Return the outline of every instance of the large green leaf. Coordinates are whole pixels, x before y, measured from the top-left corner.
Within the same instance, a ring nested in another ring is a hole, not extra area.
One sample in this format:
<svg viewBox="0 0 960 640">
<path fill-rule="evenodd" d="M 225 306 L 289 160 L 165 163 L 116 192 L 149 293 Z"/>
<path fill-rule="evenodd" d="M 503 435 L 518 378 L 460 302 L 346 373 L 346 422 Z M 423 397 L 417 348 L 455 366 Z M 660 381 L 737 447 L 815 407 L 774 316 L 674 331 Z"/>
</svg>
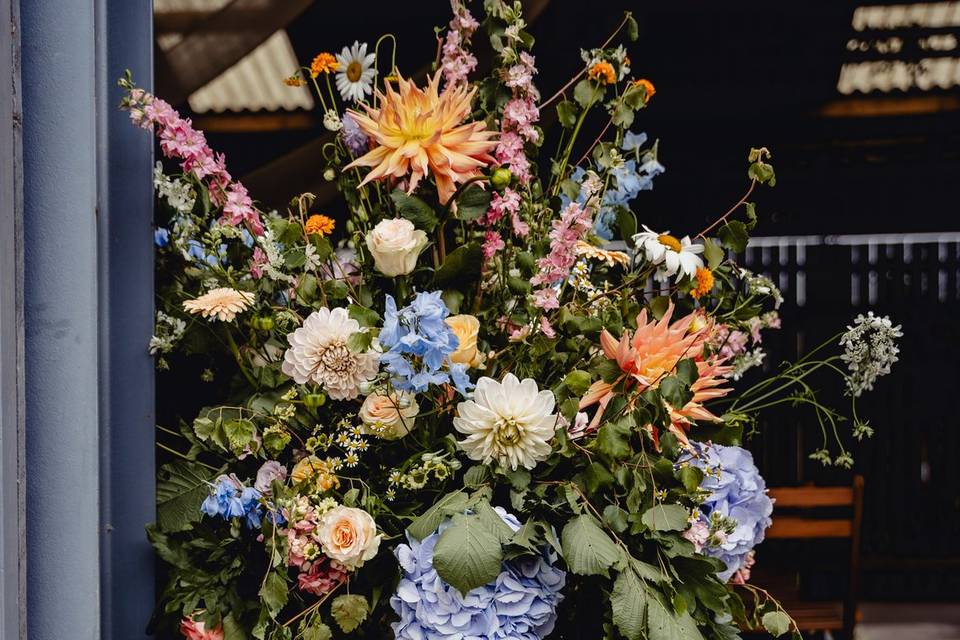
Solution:
<svg viewBox="0 0 960 640">
<path fill-rule="evenodd" d="M 478 218 L 486 212 L 489 207 L 492 195 L 489 190 L 483 188 L 477 184 L 472 184 L 465 188 L 458 198 L 457 203 L 457 219 L 470 221 Z"/>
<path fill-rule="evenodd" d="M 461 284 L 466 280 L 470 280 L 479 275 L 482 264 L 482 250 L 479 244 L 472 243 L 458 247 L 447 255 L 443 263 L 435 274 L 436 285 L 442 287 L 455 281 Z"/>
<path fill-rule="evenodd" d="M 632 569 L 628 568 L 620 573 L 615 581 L 611 596 L 612 620 L 622 635 L 628 640 L 640 640 L 645 637 L 646 621 L 647 597 L 642 582 Z"/>
<path fill-rule="evenodd" d="M 696 623 L 687 612 L 677 614 L 667 608 L 660 599 L 651 592 L 648 592 L 648 606 L 647 611 L 649 640 L 703 640 L 703 636 L 698 629 Z"/>
<path fill-rule="evenodd" d="M 441 533 L 434 549 L 433 565 L 440 577 L 449 584 L 465 595 L 471 590 L 494 580 L 500 572 L 503 558 L 501 542 L 498 536 L 479 515 L 458 514 L 453 516 L 451 524 Z"/>
<path fill-rule="evenodd" d="M 271 616 L 275 617 L 286 604 L 288 597 L 287 583 L 284 577 L 278 572 L 271 571 L 267 576 L 259 592 L 259 596 L 270 612 Z"/>
<path fill-rule="evenodd" d="M 460 490 L 447 494 L 441 498 L 408 526 L 407 531 L 418 540 L 421 540 L 435 531 L 443 520 L 454 514 L 463 512 L 469 504 L 469 496 L 464 492 Z"/>
<path fill-rule="evenodd" d="M 608 575 L 608 570 L 618 564 L 621 558 L 618 548 L 592 515 L 582 514 L 573 518 L 565 525 L 561 534 L 561 544 L 565 561 L 572 572 L 579 575 Z"/>
<path fill-rule="evenodd" d="M 676 504 L 657 504 L 649 509 L 642 515 L 641 520 L 646 526 L 653 530 L 664 531 L 678 531 L 686 528 L 689 514 L 683 506 Z"/>
<path fill-rule="evenodd" d="M 397 189 L 389 194 L 395 205 L 400 216 L 409 220 L 418 228 L 430 233 L 434 230 L 439 221 L 433 209 L 425 202 L 419 198 L 406 194 L 402 189 Z"/>
<path fill-rule="evenodd" d="M 162 466 L 157 487 L 157 518 L 160 528 L 164 531 L 181 531 L 201 518 L 200 505 L 209 494 L 211 482 L 221 471 L 211 470 L 201 465 L 184 461 L 176 461 Z"/>
<path fill-rule="evenodd" d="M 788 632 L 790 628 L 790 617 L 781 611 L 770 611 L 763 615 L 761 621 L 765 630 L 775 637 L 778 637 Z"/>
</svg>

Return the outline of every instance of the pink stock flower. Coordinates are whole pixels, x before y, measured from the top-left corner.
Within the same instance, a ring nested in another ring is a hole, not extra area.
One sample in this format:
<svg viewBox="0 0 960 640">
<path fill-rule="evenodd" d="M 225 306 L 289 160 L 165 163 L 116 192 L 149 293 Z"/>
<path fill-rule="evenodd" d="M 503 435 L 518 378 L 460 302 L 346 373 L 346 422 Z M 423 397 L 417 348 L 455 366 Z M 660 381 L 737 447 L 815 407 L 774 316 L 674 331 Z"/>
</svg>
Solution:
<svg viewBox="0 0 960 640">
<path fill-rule="evenodd" d="M 224 632 L 221 627 L 209 630 L 205 629 L 205 624 L 201 621 L 194 620 L 192 617 L 186 617 L 182 619 L 180 626 L 180 631 L 187 640 L 224 640 Z"/>
<path fill-rule="evenodd" d="M 260 279 L 263 275 L 264 271 L 263 268 L 268 262 L 268 257 L 261 247 L 255 247 L 253 253 L 250 269 L 251 275 L 256 279 Z"/>
<path fill-rule="evenodd" d="M 308 564 L 308 569 L 298 574 L 298 588 L 302 591 L 318 596 L 323 596 L 335 589 L 347 579 L 347 571 L 338 562 L 324 558 Z"/>
<path fill-rule="evenodd" d="M 546 337 L 550 338 L 554 338 L 556 335 L 556 333 L 548 319 L 543 315 L 540 320 L 540 326 L 542 331 Z"/>
<path fill-rule="evenodd" d="M 745 557 L 742 565 L 734 574 L 731 579 L 731 582 L 735 584 L 742 585 L 749 581 L 751 576 L 751 569 L 755 562 L 755 551 L 750 551 Z"/>
<path fill-rule="evenodd" d="M 507 102 L 503 111 L 503 127 L 513 129 L 524 139 L 529 142 L 537 142 L 540 134 L 534 126 L 539 119 L 539 111 L 533 98 L 528 96 L 524 98 L 514 98 Z"/>
<path fill-rule="evenodd" d="M 489 230 L 485 232 L 485 239 L 482 248 L 482 250 L 485 261 L 490 260 L 499 250 L 504 248 L 505 244 L 501 236 L 495 231 Z"/>
<path fill-rule="evenodd" d="M 223 206 L 223 221 L 232 226 L 238 226 L 244 223 L 252 234 L 258 236 L 263 234 L 264 228 L 258 212 L 254 207 L 245 187 L 239 183 L 234 183 L 226 190 L 226 202 Z"/>
<path fill-rule="evenodd" d="M 682 537 L 691 542 L 694 546 L 695 552 L 700 553 L 703 549 L 710 535 L 709 528 L 705 522 L 697 521 L 692 524 L 687 530 L 682 533 Z"/>
<path fill-rule="evenodd" d="M 468 75 L 477 67 L 477 59 L 467 48 L 473 34 L 480 25 L 460 0 L 451 0 L 451 6 L 454 16 L 449 25 L 442 49 L 441 66 L 445 84 L 450 87 L 466 82 Z"/>
<path fill-rule="evenodd" d="M 553 287 L 569 278 L 570 271 L 577 259 L 576 244 L 591 230 L 592 222 L 589 208 L 582 206 L 576 202 L 570 202 L 563 210 L 559 218 L 553 221 L 549 237 L 551 238 L 550 253 L 537 261 L 539 272 L 531 279 L 531 283 L 542 288 L 534 294 L 534 304 L 541 309 L 558 308 L 557 294 Z"/>
<path fill-rule="evenodd" d="M 550 310 L 559 308 L 559 303 L 557 295 L 557 290 L 551 287 L 540 289 L 533 293 L 533 301 L 535 306 L 544 310 Z"/>
</svg>

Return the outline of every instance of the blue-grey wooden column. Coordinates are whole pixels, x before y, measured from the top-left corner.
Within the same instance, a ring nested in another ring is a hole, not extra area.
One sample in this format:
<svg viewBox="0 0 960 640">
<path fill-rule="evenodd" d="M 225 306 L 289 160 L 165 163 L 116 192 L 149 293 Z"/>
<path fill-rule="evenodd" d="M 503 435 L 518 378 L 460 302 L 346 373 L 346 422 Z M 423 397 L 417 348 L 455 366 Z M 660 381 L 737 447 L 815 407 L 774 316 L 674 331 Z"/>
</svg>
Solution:
<svg viewBox="0 0 960 640">
<path fill-rule="evenodd" d="M 152 247 L 150 239 L 150 138 L 144 132 L 132 130 L 115 111 L 120 95 L 114 81 L 126 65 L 136 70 L 141 82 L 149 82 L 152 44 L 149 0 L 19 0 L 22 35 L 24 241 L 27 618 L 30 640 L 134 639 L 142 636 L 152 600 L 151 556 L 143 537 L 143 525 L 153 519 L 153 381 L 146 349 L 152 326 Z"/>
<path fill-rule="evenodd" d="M 123 93 L 115 83 L 127 68 L 142 88 L 152 88 L 152 0 L 97 0 L 97 30 L 98 189 L 100 269 L 100 439 L 102 640 L 135 640 L 143 637 L 153 604 L 153 553 L 146 539 L 144 525 L 155 520 L 154 419 L 154 363 L 146 348 L 154 329 L 153 278 L 153 243 L 152 134 L 130 124 L 129 115 L 116 107 Z"/>
</svg>

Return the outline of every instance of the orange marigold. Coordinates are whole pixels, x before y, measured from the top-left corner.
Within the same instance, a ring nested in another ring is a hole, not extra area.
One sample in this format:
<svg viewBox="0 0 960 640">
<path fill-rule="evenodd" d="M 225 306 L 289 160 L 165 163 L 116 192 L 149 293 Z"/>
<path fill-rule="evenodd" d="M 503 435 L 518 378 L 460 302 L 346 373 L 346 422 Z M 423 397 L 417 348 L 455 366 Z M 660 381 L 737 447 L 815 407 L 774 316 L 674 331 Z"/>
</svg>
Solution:
<svg viewBox="0 0 960 640">
<path fill-rule="evenodd" d="M 295 87 L 300 87 L 305 85 L 305 81 L 298 75 L 294 75 L 290 76 L 283 79 L 284 84 L 288 86 Z"/>
<path fill-rule="evenodd" d="M 322 52 L 315 57 L 312 61 L 310 71 L 311 76 L 315 78 L 322 73 L 331 73 L 335 71 L 339 68 L 339 63 L 333 54 L 326 52 Z"/>
<path fill-rule="evenodd" d="M 695 288 L 691 290 L 690 294 L 694 299 L 698 299 L 707 294 L 712 290 L 714 283 L 714 277 L 711 270 L 705 267 L 697 268 L 695 275 L 696 283 Z"/>
<path fill-rule="evenodd" d="M 310 216 L 307 220 L 304 229 L 308 235 L 315 234 L 323 236 L 328 235 L 333 232 L 335 225 L 335 221 L 327 216 L 315 214 Z"/>
<path fill-rule="evenodd" d="M 616 83 L 616 75 L 613 67 L 609 62 L 601 61 L 596 63 L 589 69 L 588 74 L 589 77 L 597 80 L 602 84 L 610 85 Z"/>
<path fill-rule="evenodd" d="M 642 79 L 638 79 L 633 82 L 634 86 L 638 87 L 643 88 L 645 93 L 644 100 L 645 104 L 647 102 L 655 95 L 656 91 L 655 87 L 652 82 L 647 79 L 643 78 Z"/>
</svg>

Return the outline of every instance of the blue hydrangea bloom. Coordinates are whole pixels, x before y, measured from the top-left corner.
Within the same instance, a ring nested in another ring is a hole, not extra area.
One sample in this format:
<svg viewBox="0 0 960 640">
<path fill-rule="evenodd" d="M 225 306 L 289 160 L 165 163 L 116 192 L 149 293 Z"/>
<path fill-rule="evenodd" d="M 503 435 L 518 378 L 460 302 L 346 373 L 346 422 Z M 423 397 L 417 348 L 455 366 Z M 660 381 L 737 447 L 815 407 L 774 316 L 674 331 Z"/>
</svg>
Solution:
<svg viewBox="0 0 960 640">
<path fill-rule="evenodd" d="M 701 506 L 701 519 L 708 525 L 713 513 L 736 522 L 736 528 L 717 544 L 709 544 L 702 549 L 705 554 L 722 560 L 726 565 L 727 569 L 717 575 L 725 582 L 742 566 L 748 553 L 764 539 L 766 529 L 770 526 L 773 503 L 767 494 L 765 482 L 754 463 L 750 452 L 740 447 L 692 442 L 697 455 L 687 458 L 688 462 L 704 471 L 704 477 L 700 487 L 711 493 Z"/>
<path fill-rule="evenodd" d="M 557 619 L 556 608 L 562 600 L 566 574 L 554 566 L 555 554 L 547 549 L 541 555 L 519 558 L 503 563 L 502 570 L 496 579 L 463 595 L 440 578 L 432 565 L 433 551 L 441 532 L 450 524 L 446 520 L 437 531 L 418 542 L 408 536 L 409 545 L 400 544 L 394 552 L 404 573 L 389 604 L 401 619 L 391 625 L 397 640 L 437 640 L 455 638 L 478 640 L 541 640 L 552 632 Z M 515 531 L 521 527 L 518 519 L 496 506 L 497 513 Z"/>
<path fill-rule="evenodd" d="M 167 246 L 169 244 L 170 234 L 169 230 L 161 227 L 154 230 L 154 240 L 155 246 L 162 248 Z"/>
<path fill-rule="evenodd" d="M 465 394 L 473 386 L 468 377 L 464 366 L 453 364 L 449 357 L 459 347 L 459 340 L 445 321 L 450 312 L 442 300 L 441 292 L 419 292 L 409 306 L 399 310 L 392 296 L 386 295 L 384 323 L 378 338 L 385 352 L 380 361 L 392 375 L 394 386 L 401 390 L 423 392 L 432 384 L 438 385 L 452 382 L 461 394 Z"/>
<path fill-rule="evenodd" d="M 244 517 L 248 528 L 255 529 L 260 528 L 263 507 L 261 503 L 261 494 L 257 489 L 250 487 L 239 487 L 229 476 L 219 476 L 212 492 L 204 501 L 201 506 L 201 511 L 212 518 L 218 516 L 225 519 Z"/>
</svg>

